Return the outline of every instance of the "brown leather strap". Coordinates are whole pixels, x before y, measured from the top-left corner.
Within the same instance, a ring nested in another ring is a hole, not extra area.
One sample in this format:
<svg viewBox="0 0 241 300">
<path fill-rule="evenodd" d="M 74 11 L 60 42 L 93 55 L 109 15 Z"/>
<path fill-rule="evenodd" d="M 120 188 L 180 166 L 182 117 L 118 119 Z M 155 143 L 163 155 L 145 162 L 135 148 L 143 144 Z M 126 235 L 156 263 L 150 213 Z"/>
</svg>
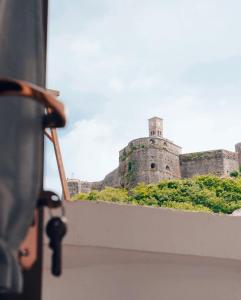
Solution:
<svg viewBox="0 0 241 300">
<path fill-rule="evenodd" d="M 0 78 L 0 96 L 12 96 L 32 98 L 34 100 L 40 103 L 51 110 L 51 113 L 48 113 L 48 123 L 46 127 L 64 127 L 66 122 L 66 118 L 63 104 L 57 100 L 55 98 L 51 93 L 42 88 L 30 83 L 20 80 L 5 78 Z"/>
</svg>

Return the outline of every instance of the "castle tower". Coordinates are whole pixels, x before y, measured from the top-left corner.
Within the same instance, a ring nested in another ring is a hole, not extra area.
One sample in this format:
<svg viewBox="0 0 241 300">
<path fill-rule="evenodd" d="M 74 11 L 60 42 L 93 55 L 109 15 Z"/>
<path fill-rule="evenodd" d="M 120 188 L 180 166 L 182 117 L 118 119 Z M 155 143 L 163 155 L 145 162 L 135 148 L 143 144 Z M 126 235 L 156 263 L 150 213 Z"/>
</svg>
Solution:
<svg viewBox="0 0 241 300">
<path fill-rule="evenodd" d="M 239 143 L 235 145 L 235 149 L 237 154 L 238 154 L 238 160 L 240 168 L 241 166 L 241 143 Z"/>
<path fill-rule="evenodd" d="M 149 122 L 149 137 L 157 137 L 162 138 L 163 136 L 163 119 L 157 117 L 153 117 L 148 120 Z"/>
</svg>

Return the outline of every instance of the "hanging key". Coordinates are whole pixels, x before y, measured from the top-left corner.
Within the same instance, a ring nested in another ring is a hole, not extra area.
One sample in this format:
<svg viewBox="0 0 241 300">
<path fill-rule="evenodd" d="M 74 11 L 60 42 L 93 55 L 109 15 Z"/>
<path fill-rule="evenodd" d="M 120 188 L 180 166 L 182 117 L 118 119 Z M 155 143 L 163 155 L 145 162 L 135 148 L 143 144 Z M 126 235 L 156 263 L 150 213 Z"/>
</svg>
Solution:
<svg viewBox="0 0 241 300">
<path fill-rule="evenodd" d="M 56 216 L 57 217 L 52 217 L 49 221 L 46 228 L 46 232 L 49 238 L 49 246 L 52 250 L 52 260 L 51 271 L 54 276 L 60 276 L 62 272 L 62 241 L 67 231 L 67 227 L 66 222 L 64 217 L 60 217 Z"/>
</svg>

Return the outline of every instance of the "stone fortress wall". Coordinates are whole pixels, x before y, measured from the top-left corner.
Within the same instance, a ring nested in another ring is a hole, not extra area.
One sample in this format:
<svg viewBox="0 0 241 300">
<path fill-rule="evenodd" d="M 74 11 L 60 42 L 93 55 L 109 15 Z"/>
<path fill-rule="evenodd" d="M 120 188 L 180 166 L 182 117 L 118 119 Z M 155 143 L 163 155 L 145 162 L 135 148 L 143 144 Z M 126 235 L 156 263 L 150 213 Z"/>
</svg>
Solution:
<svg viewBox="0 0 241 300">
<path fill-rule="evenodd" d="M 237 170 L 241 165 L 241 142 L 235 146 L 235 152 L 224 150 L 217 150 L 182 154 L 182 149 L 171 141 L 163 137 L 163 120 L 157 117 L 149 119 L 149 137 L 140 138 L 133 140 L 124 148 L 119 153 L 119 166 L 105 177 L 102 181 L 96 182 L 91 182 L 81 181 L 77 179 L 67 179 L 71 197 L 78 192 L 88 192 L 94 189 L 101 190 L 106 186 L 130 188 L 135 186 L 142 181 L 147 184 L 152 183 L 156 183 L 163 179 L 182 178 L 190 178 L 197 175 L 201 175 L 212 174 L 223 177 L 229 176 L 231 172 Z"/>
<path fill-rule="evenodd" d="M 238 154 L 236 153 L 225 150 L 212 150 L 214 151 L 197 152 L 195 153 L 183 154 L 179 156 L 182 178 L 189 178 L 198 175 L 213 174 L 218 176 L 222 176 L 227 177 L 233 171 L 239 169 Z"/>
</svg>

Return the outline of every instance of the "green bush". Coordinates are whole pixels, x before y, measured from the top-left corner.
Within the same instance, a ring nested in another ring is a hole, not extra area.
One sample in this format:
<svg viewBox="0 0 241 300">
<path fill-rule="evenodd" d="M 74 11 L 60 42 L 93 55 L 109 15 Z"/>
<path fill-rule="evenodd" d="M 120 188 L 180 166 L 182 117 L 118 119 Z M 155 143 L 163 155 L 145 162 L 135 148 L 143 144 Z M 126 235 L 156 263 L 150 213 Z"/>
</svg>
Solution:
<svg viewBox="0 0 241 300">
<path fill-rule="evenodd" d="M 105 189 L 98 191 L 94 190 L 89 193 L 80 193 L 76 195 L 72 198 L 73 201 L 80 200 L 100 200 L 112 202 L 118 202 L 127 203 L 129 202 L 128 191 L 125 189 L 121 189 L 109 187 L 105 187 Z"/>
<path fill-rule="evenodd" d="M 239 167 L 239 169 L 235 171 L 232 171 L 230 174 L 231 177 L 236 177 L 234 178 L 241 177 L 241 167 Z"/>
<path fill-rule="evenodd" d="M 127 203 L 128 201 L 128 192 L 126 189 L 122 189 L 109 187 L 104 187 L 106 188 L 98 192 L 98 199 L 105 201 L 116 202 Z"/>
<path fill-rule="evenodd" d="M 92 191 L 87 194 L 82 193 L 75 196 L 72 200 L 100 200 L 112 202 L 128 203 L 135 205 L 141 205 L 159 207 L 168 207 L 183 210 L 200 211 L 231 214 L 235 210 L 241 207 L 241 178 L 239 177 L 228 178 L 224 179 L 219 177 L 209 175 L 211 176 L 200 176 L 189 179 L 163 180 L 157 184 L 151 184 L 147 185 L 142 182 L 128 192 L 126 189 L 120 189 L 108 187 L 100 191 Z"/>
<path fill-rule="evenodd" d="M 192 203 L 188 202 L 183 202 L 181 203 L 173 201 L 168 201 L 164 203 L 163 207 L 170 208 L 172 208 L 180 210 L 198 211 L 205 212 L 212 212 L 212 210 L 202 205 L 193 205 Z"/>
<path fill-rule="evenodd" d="M 239 172 L 238 171 L 234 171 L 230 173 L 230 176 L 233 177 L 239 177 Z"/>
</svg>

